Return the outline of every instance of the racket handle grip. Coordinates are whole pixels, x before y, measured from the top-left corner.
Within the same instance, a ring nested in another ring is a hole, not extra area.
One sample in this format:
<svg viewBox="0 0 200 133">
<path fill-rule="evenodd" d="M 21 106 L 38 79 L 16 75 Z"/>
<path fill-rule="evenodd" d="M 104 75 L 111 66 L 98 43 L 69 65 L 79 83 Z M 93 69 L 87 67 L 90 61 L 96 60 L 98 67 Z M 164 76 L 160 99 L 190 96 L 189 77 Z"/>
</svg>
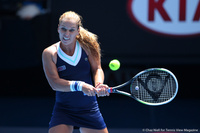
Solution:
<svg viewBox="0 0 200 133">
<path fill-rule="evenodd" d="M 111 87 L 109 88 L 108 89 L 108 93 L 113 93 L 114 89 Z M 101 89 L 96 89 L 99 90 Z"/>
<path fill-rule="evenodd" d="M 107 93 L 113 93 L 113 89 L 114 90 L 111 86 L 110 89 L 109 87 L 107 91 L 109 92 Z M 101 89 L 96 89 L 99 90 Z"/>
<path fill-rule="evenodd" d="M 113 89 L 114 90 L 111 86 L 111 88 L 108 88 L 108 93 L 113 93 Z M 82 94 L 87 95 L 85 93 Z M 101 89 L 96 89 L 99 90 Z"/>
</svg>

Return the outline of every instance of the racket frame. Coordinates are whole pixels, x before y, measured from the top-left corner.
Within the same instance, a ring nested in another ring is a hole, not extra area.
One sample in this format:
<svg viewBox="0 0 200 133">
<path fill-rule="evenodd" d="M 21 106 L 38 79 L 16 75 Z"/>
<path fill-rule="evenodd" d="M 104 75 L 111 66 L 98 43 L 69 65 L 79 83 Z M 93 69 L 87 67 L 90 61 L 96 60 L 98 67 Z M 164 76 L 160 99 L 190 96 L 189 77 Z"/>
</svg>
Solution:
<svg viewBox="0 0 200 133">
<path fill-rule="evenodd" d="M 114 87 L 110 87 L 108 90 L 109 93 L 116 93 L 131 97 L 132 98 L 139 102 L 144 104 L 147 105 L 156 106 L 165 104 L 171 102 L 176 96 L 178 92 L 178 83 L 177 79 L 174 74 L 170 71 L 164 68 L 151 68 L 144 70 L 140 72 L 133 77 L 128 81 L 120 85 Z M 153 71 L 156 70 L 164 71 L 170 74 L 173 78 L 175 82 L 176 86 L 176 90 L 173 96 L 173 98 L 172 96 L 169 100 L 159 103 L 152 103 L 146 102 L 135 97 L 130 94 L 130 93 L 119 90 L 117 90 L 129 84 L 130 84 L 142 74 L 147 72 L 149 71 Z"/>
</svg>

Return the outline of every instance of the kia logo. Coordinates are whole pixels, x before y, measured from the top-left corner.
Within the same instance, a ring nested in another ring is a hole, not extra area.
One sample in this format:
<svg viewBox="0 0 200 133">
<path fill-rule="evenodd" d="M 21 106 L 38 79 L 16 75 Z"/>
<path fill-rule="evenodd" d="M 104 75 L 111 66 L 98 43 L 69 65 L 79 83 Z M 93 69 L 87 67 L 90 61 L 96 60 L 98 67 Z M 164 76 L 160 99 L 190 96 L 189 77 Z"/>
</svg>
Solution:
<svg viewBox="0 0 200 133">
<path fill-rule="evenodd" d="M 200 35 L 200 0 L 128 0 L 127 7 L 129 16 L 131 17 L 133 21 L 141 27 L 142 27 L 152 32 L 171 36 L 183 36 Z"/>
</svg>

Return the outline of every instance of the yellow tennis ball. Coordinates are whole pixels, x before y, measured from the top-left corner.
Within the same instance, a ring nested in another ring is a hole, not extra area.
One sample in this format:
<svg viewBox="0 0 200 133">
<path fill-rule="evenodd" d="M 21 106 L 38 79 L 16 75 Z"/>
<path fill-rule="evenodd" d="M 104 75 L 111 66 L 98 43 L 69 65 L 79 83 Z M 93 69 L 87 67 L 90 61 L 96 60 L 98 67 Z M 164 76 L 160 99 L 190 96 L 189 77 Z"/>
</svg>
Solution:
<svg viewBox="0 0 200 133">
<path fill-rule="evenodd" d="M 109 64 L 109 68 L 114 71 L 118 70 L 120 67 L 120 62 L 116 59 L 112 60 L 111 60 Z"/>
</svg>

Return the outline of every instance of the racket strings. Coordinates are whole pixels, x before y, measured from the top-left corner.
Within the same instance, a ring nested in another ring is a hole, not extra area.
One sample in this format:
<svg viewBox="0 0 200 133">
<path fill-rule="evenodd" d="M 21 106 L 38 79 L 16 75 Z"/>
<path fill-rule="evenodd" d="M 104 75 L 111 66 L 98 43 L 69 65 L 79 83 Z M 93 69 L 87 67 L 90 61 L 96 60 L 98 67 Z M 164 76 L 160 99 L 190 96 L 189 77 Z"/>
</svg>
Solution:
<svg viewBox="0 0 200 133">
<path fill-rule="evenodd" d="M 141 75 L 132 83 L 131 88 L 131 94 L 135 96 L 138 99 L 140 99 L 145 102 L 154 103 L 159 103 L 170 100 L 173 97 L 176 90 L 176 84 L 174 81 L 173 77 L 167 73 L 162 71 L 154 71 L 154 73 L 148 72 Z"/>
</svg>

